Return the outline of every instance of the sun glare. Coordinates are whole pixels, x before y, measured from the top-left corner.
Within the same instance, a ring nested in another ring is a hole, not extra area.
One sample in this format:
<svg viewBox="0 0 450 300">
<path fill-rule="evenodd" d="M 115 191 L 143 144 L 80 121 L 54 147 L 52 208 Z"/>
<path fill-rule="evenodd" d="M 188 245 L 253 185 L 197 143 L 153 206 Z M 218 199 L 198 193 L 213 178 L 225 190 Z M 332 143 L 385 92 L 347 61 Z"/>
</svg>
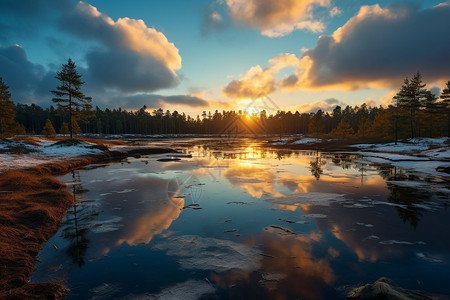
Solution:
<svg viewBox="0 0 450 300">
<path fill-rule="evenodd" d="M 251 105 L 252 101 L 253 100 L 247 99 L 245 100 L 243 100 L 239 103 L 238 110 L 245 114 L 247 118 L 250 118 L 254 116 L 259 116 L 259 114 L 261 110 L 257 107 Z"/>
</svg>

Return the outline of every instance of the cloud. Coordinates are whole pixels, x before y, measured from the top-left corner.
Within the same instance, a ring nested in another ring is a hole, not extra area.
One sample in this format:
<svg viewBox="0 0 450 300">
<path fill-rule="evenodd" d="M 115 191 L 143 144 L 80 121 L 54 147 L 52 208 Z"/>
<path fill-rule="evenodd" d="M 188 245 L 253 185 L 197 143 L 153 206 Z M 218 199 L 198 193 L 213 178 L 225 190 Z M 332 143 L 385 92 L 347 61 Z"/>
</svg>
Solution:
<svg viewBox="0 0 450 300">
<path fill-rule="evenodd" d="M 262 95 L 268 95 L 274 92 L 277 88 L 275 75 L 285 68 L 290 66 L 294 66 L 298 64 L 298 58 L 293 54 L 285 53 L 279 55 L 276 57 L 269 60 L 269 67 L 263 69 L 258 65 L 251 67 L 247 72 L 243 78 L 231 81 L 222 91 L 224 95 L 235 99 L 256 98 Z"/>
<path fill-rule="evenodd" d="M 227 0 L 226 4 L 230 12 L 231 17 L 236 21 L 259 29 L 263 35 L 271 37 L 278 37 L 286 35 L 295 30 L 308 30 L 315 33 L 321 32 L 325 29 L 325 25 L 321 21 L 313 20 L 312 10 L 317 7 L 330 7 L 330 0 L 269 0 L 265 1 L 251 0 Z"/>
<path fill-rule="evenodd" d="M 80 38 L 90 40 L 100 44 L 88 52 L 86 56 L 88 81 L 97 87 L 116 90 L 128 93 L 135 92 L 149 92 L 164 88 L 172 87 L 178 84 L 179 79 L 175 71 L 181 67 L 181 58 L 178 50 L 173 43 L 169 42 L 163 33 L 159 32 L 155 29 L 147 27 L 144 21 L 127 18 L 120 18 L 116 21 L 98 11 L 95 7 L 83 2 L 79 2 L 76 7 L 61 20 L 62 28 Z"/>
<path fill-rule="evenodd" d="M 47 106 L 51 101 L 51 95 L 49 91 L 55 88 L 57 84 L 55 77 L 56 71 L 60 69 L 60 64 L 65 63 L 71 55 L 77 63 L 77 69 L 86 83 L 82 90 L 85 94 L 93 97 L 95 103 L 106 103 L 108 99 L 118 100 L 120 104 L 134 105 L 130 100 L 140 100 L 133 95 L 150 94 L 152 102 L 183 104 L 194 106 L 201 106 L 206 104 L 201 98 L 186 96 L 166 96 L 152 95 L 155 91 L 176 86 L 180 80 L 176 72 L 181 66 L 181 57 L 176 46 L 168 40 L 164 34 L 146 25 L 144 21 L 127 18 L 112 19 L 89 4 L 80 1 L 77 5 L 65 0 L 19 1 L 0 1 L 0 41 L 4 44 L 12 44 L 24 39 L 32 38 L 44 52 L 46 48 L 57 53 L 58 64 L 45 66 L 28 61 L 25 49 L 16 45 L 0 47 L 0 70 L 7 70 L 6 74 L 0 74 L 10 87 L 14 99 L 28 103 L 32 102 Z"/>
<path fill-rule="evenodd" d="M 438 6 L 421 10 L 416 6 L 408 5 L 396 5 L 383 8 L 378 5 L 360 7 L 359 12 L 331 35 L 320 37 L 314 49 L 305 52 L 300 60 L 298 71 L 294 74 L 284 79 L 280 84 L 286 89 L 313 89 L 332 88 L 350 90 L 369 88 L 397 88 L 403 78 L 419 71 L 423 74 L 426 81 L 431 81 L 450 78 L 450 62 L 447 57 L 450 50 L 450 38 L 447 32 L 448 22 L 450 15 L 450 6 L 446 5 Z"/>
<path fill-rule="evenodd" d="M 222 30 L 226 28 L 230 25 L 229 20 L 225 19 L 223 15 L 219 12 L 219 7 L 218 3 L 214 2 L 213 2 L 204 9 L 203 12 L 202 20 L 201 29 L 202 34 L 205 35 L 209 34 L 212 30 Z"/>
<path fill-rule="evenodd" d="M 31 99 L 34 100 L 35 95 L 41 95 L 43 89 L 45 90 L 49 100 L 50 96 L 49 89 L 56 87 L 56 79 L 50 74 L 46 72 L 43 66 L 30 62 L 24 49 L 18 45 L 12 45 L 14 46 L 0 47 L 0 70 L 2 70 L 0 76 L 9 87 L 13 101 L 27 102 Z M 7 72 L 3 72 L 3 70 L 7 70 Z"/>
<path fill-rule="evenodd" d="M 289 107 L 285 110 L 292 111 L 297 111 L 301 113 L 315 113 L 319 110 L 321 110 L 325 112 L 330 112 L 337 106 L 343 107 L 348 106 L 343 102 L 342 102 L 337 99 L 333 98 L 328 98 L 330 99 L 320 100 L 313 102 Z"/>
<path fill-rule="evenodd" d="M 329 13 L 331 17 L 333 17 L 337 15 L 339 15 L 343 12 L 337 7 L 333 7 L 330 11 Z"/>
<path fill-rule="evenodd" d="M 13 0 L 2 0 L 0 3 L 0 42 L 8 43 L 18 43 L 17 38 L 19 36 L 25 38 L 33 37 L 39 34 L 42 30 L 52 18 L 59 11 L 67 9 L 73 5 L 67 0 L 42 0 L 38 1 L 32 0 L 23 0 L 19 1 Z"/>
</svg>

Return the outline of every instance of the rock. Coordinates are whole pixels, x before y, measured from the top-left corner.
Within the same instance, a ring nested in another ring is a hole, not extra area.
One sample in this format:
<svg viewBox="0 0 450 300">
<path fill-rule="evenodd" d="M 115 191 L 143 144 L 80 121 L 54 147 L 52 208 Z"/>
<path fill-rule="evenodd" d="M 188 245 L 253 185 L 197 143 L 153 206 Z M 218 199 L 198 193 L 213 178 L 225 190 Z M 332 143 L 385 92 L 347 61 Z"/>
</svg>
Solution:
<svg viewBox="0 0 450 300">
<path fill-rule="evenodd" d="M 434 299 L 432 300 L 450 299 L 448 296 L 432 294 L 424 291 L 415 290 L 411 290 L 405 289 L 396 285 L 390 278 L 382 277 L 376 281 L 372 284 L 367 284 L 361 287 L 356 288 L 349 292 L 346 299 L 373 300 L 377 299 L 386 300 L 425 300 L 425 299 L 429 300 Z"/>
</svg>

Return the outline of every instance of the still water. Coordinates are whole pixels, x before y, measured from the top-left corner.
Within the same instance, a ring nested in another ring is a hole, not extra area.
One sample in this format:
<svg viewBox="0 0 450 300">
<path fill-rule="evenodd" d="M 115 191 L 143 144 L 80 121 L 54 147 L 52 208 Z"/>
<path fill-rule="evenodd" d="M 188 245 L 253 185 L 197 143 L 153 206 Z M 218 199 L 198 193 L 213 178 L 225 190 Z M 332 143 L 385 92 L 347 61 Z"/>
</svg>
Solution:
<svg viewBox="0 0 450 300">
<path fill-rule="evenodd" d="M 161 146 L 170 146 L 193 157 L 184 157 L 177 161 L 158 161 L 168 155 L 155 155 L 129 159 L 120 163 L 90 166 L 62 177 L 76 197 L 76 205 L 69 210 L 58 232 L 46 244 L 40 255 L 33 281 L 62 280 L 71 290 L 67 299 L 165 299 L 308 299 L 341 298 L 355 286 L 372 282 L 385 275 L 406 288 L 450 295 L 450 234 L 449 187 L 432 176 L 421 176 L 387 165 L 372 165 L 356 154 L 279 150 L 267 148 L 257 141 L 241 140 L 231 147 L 221 146 L 213 140 L 160 141 Z"/>
</svg>

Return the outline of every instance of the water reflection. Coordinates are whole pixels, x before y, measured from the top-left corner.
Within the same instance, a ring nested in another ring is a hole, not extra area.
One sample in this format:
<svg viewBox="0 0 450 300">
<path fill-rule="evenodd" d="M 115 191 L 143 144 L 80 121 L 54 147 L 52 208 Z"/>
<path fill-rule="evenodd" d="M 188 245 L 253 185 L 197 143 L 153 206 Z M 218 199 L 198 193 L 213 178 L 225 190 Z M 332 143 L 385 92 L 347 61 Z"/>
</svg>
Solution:
<svg viewBox="0 0 450 300">
<path fill-rule="evenodd" d="M 230 167 L 223 172 L 223 177 L 228 180 L 231 184 L 235 185 L 243 189 L 252 197 L 260 199 L 263 194 L 274 196 L 282 196 L 282 194 L 277 191 L 274 186 L 276 182 L 275 183 L 276 174 L 270 170 L 259 167 L 252 165 L 240 165 L 236 166 Z"/>
<path fill-rule="evenodd" d="M 74 206 L 67 213 L 66 221 L 63 224 L 63 228 L 64 238 L 70 240 L 69 245 L 67 248 L 67 254 L 73 259 L 71 260 L 79 266 L 77 267 L 82 267 L 85 263 L 85 256 L 88 248 L 89 240 L 86 236 L 90 227 L 89 223 L 92 219 L 94 215 L 99 214 L 90 206 L 88 201 L 83 201 L 82 194 L 87 193 L 89 190 L 84 189 L 81 182 L 79 171 L 72 171 L 72 186 L 71 190 L 74 198 Z"/>
<path fill-rule="evenodd" d="M 322 161 L 322 159 L 319 153 L 317 153 L 317 155 L 314 161 L 311 161 L 310 164 L 311 173 L 318 181 L 320 178 L 320 176 L 323 172 L 322 167 L 327 163 L 324 161 Z"/>
<path fill-rule="evenodd" d="M 232 298 L 256 297 L 260 299 L 288 299 L 297 298 L 318 299 L 337 294 L 330 289 L 336 278 L 334 272 L 330 266 L 329 259 L 334 259 L 326 252 L 323 257 L 318 257 L 313 248 L 321 243 L 323 238 L 321 234 L 315 232 L 305 235 L 290 234 L 286 236 L 284 231 L 270 226 L 264 234 L 248 242 L 253 245 L 261 245 L 260 268 L 256 271 L 251 272 L 239 270 L 233 270 L 223 273 L 214 272 L 211 276 L 212 280 L 216 284 Z M 334 256 L 338 255 L 334 249 Z"/>
<path fill-rule="evenodd" d="M 58 241 L 58 235 L 49 242 L 67 251 L 63 254 L 46 245 L 49 259 L 40 258 L 48 265 L 62 265 L 62 269 L 54 274 L 67 274 L 70 285 L 72 272 L 65 259 L 66 254 L 79 266 L 80 274 L 90 277 L 85 270 L 95 270 L 110 279 L 92 278 L 93 283 L 78 288 L 76 295 L 87 296 L 93 287 L 113 282 L 117 289 L 110 297 L 117 298 L 133 295 L 163 295 L 177 287 L 198 286 L 221 299 L 238 298 L 280 299 L 304 298 L 309 299 L 334 298 L 341 296 L 342 285 L 371 282 L 382 276 L 409 278 L 401 283 L 410 288 L 440 291 L 439 282 L 449 274 L 450 240 L 441 229 L 448 225 L 447 201 L 441 200 L 449 195 L 446 185 L 410 175 L 402 169 L 386 165 L 371 165 L 355 154 L 284 151 L 271 150 L 254 143 L 241 143 L 231 150 L 212 143 L 201 141 L 205 144 L 179 145 L 180 149 L 194 157 L 176 162 L 158 162 L 156 156 L 129 160 L 122 165 L 116 164 L 97 169 L 83 170 L 65 180 L 75 181 L 71 187 L 75 196 L 81 198 L 68 215 L 66 226 L 58 233 L 66 242 Z M 45 279 L 49 270 L 37 270 L 37 278 Z"/>
</svg>

